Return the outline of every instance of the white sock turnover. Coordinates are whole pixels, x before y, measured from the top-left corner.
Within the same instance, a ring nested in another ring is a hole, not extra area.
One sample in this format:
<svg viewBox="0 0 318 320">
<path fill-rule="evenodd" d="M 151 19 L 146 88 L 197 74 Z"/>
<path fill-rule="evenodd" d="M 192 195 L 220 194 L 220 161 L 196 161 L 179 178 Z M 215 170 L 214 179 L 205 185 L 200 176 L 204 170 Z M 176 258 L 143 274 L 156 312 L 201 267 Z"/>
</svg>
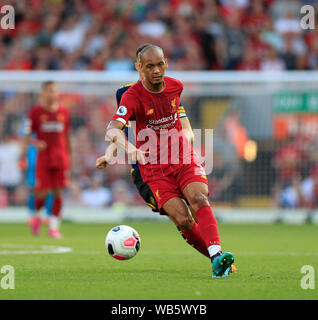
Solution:
<svg viewBox="0 0 318 320">
<path fill-rule="evenodd" d="M 221 252 L 221 246 L 219 245 L 212 245 L 207 248 L 210 256 L 211 257 L 218 253 L 220 250 Z"/>
</svg>

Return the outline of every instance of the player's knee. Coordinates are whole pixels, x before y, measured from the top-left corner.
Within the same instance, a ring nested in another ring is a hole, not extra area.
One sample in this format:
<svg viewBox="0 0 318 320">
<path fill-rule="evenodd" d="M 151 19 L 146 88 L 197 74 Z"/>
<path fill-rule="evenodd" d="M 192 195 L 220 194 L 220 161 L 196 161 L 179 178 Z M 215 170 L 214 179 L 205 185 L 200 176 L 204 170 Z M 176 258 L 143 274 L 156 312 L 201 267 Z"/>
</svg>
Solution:
<svg viewBox="0 0 318 320">
<path fill-rule="evenodd" d="M 190 230 L 192 227 L 193 223 L 193 219 L 187 214 L 188 215 L 183 214 L 179 214 L 175 217 L 175 221 L 178 227 L 185 230 Z"/>
<path fill-rule="evenodd" d="M 207 196 L 201 192 L 196 192 L 198 193 L 194 193 L 190 200 L 191 200 L 190 203 L 195 207 L 201 207 L 209 204 L 209 202 Z"/>
</svg>

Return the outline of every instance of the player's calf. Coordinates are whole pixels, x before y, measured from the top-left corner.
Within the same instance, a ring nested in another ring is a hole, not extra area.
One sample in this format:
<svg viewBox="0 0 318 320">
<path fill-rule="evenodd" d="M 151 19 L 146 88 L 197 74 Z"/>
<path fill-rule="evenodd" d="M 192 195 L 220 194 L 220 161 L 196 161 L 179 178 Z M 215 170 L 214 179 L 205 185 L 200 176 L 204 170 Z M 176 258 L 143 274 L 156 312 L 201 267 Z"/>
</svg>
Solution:
<svg viewBox="0 0 318 320">
<path fill-rule="evenodd" d="M 199 233 L 204 241 L 212 262 L 213 277 L 227 276 L 230 272 L 234 259 L 233 255 L 229 253 L 222 253 L 217 220 L 208 201 L 208 189 L 207 185 L 201 182 L 192 182 L 185 187 L 183 191 L 188 201 L 195 211 L 197 217 Z"/>
<path fill-rule="evenodd" d="M 192 217 L 187 213 L 186 215 L 183 213 L 179 213 L 177 214 L 171 218 L 176 225 L 178 227 L 182 230 L 191 230 L 195 222 L 194 221 Z"/>
<path fill-rule="evenodd" d="M 182 230 L 190 230 L 192 229 L 195 222 L 191 215 L 190 215 L 188 210 L 186 206 L 183 201 L 179 198 L 174 198 L 169 200 L 168 200 L 166 204 L 164 205 L 164 209 L 168 216 L 176 226 Z"/>
</svg>

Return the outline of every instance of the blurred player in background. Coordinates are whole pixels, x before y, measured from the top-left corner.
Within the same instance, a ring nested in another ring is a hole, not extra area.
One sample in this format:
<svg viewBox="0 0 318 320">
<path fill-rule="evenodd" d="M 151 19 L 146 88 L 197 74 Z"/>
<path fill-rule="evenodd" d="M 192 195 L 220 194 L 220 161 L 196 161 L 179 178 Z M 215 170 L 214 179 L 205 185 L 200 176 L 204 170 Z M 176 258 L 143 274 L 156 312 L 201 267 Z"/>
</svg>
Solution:
<svg viewBox="0 0 318 320">
<path fill-rule="evenodd" d="M 143 78 L 127 90 L 121 99 L 120 106 L 109 125 L 107 131 L 107 137 L 119 147 L 125 150 L 131 160 L 138 161 L 142 179 L 147 183 L 156 199 L 160 212 L 166 213 L 173 222 L 190 237 L 194 238 L 203 243 L 205 248 L 209 253 L 212 263 L 213 277 L 227 277 L 232 270 L 234 258 L 230 252 L 222 253 L 221 248 L 217 222 L 209 203 L 208 196 L 207 178 L 204 169 L 194 154 L 192 146 L 182 132 L 182 126 L 176 106 L 180 105 L 180 96 L 184 86 L 180 81 L 163 76 L 168 65 L 161 48 L 153 45 L 148 45 L 142 49 L 139 55 L 138 67 L 142 73 Z M 146 153 L 140 149 L 142 143 L 137 139 L 136 146 L 130 143 L 122 132 L 129 120 L 136 120 L 136 135 L 143 130 L 151 128 L 155 133 L 155 139 L 148 145 L 150 158 L 146 162 Z M 167 130 L 177 132 L 178 163 L 172 162 L 172 159 L 168 159 L 168 163 L 161 163 L 161 157 L 162 151 L 171 157 L 176 157 L 171 147 L 176 147 L 169 138 L 164 150 L 158 144 L 158 138 L 161 142 L 163 128 L 166 135 Z M 198 224 L 194 221 L 184 200 L 188 202 L 194 210 Z M 106 159 L 100 161 L 97 167 L 102 167 Z M 157 158 L 160 153 L 160 160 Z"/>
<path fill-rule="evenodd" d="M 27 147 L 26 156 L 22 158 L 20 162 L 20 166 L 21 170 L 25 171 L 25 175 L 27 184 L 29 189 L 29 193 L 27 202 L 27 206 L 29 211 L 30 218 L 28 221 L 31 226 L 32 220 L 36 214 L 35 205 L 35 189 L 36 169 L 37 147 L 37 141 L 34 134 L 32 134 L 31 138 Z M 53 194 L 49 193 L 46 199 L 45 204 L 46 214 L 46 218 L 41 220 L 43 223 L 48 225 L 52 209 L 53 198 Z M 23 119 L 22 129 L 19 135 L 23 138 L 25 135 L 25 130 L 28 130 L 28 119 Z M 32 233 L 37 230 L 32 229 Z"/>
<path fill-rule="evenodd" d="M 58 99 L 58 90 L 57 85 L 53 82 L 47 82 L 43 84 L 41 96 L 41 103 L 33 107 L 29 114 L 28 120 L 29 122 L 22 148 L 24 156 L 26 154 L 27 146 L 30 142 L 31 134 L 35 133 L 37 138 L 36 143 L 38 153 L 36 162 L 35 191 L 35 208 L 36 214 L 31 220 L 31 229 L 33 234 L 38 234 L 41 222 L 38 212 L 44 205 L 48 194 L 52 192 L 53 196 L 52 211 L 49 224 L 49 235 L 54 238 L 61 238 L 62 236 L 59 230 L 60 216 L 63 201 L 62 196 L 63 188 L 67 186 L 68 178 L 68 171 L 70 167 L 70 119 L 68 110 L 59 104 Z"/>
</svg>

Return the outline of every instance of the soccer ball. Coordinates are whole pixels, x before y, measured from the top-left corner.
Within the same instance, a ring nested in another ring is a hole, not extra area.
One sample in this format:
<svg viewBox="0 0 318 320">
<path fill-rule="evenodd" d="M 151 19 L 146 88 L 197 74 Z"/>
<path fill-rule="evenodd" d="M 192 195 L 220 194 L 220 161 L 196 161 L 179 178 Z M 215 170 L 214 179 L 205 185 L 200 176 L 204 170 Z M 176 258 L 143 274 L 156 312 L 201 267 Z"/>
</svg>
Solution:
<svg viewBox="0 0 318 320">
<path fill-rule="evenodd" d="M 106 237 L 105 241 L 105 245 L 108 252 L 113 258 L 120 260 L 126 260 L 130 259 L 136 255 L 140 248 L 141 241 L 139 236 L 136 230 L 129 226 L 125 225 L 121 225 L 113 228 L 109 231 Z"/>
</svg>

